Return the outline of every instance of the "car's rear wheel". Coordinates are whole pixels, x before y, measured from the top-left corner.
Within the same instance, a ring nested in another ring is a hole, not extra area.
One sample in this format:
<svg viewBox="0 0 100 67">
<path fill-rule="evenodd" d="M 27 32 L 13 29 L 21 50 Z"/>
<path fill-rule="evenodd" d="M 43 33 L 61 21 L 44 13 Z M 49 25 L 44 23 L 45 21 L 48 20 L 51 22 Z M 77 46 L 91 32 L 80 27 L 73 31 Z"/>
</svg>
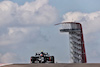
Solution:
<svg viewBox="0 0 100 67">
<path fill-rule="evenodd" d="M 51 63 L 54 63 L 54 56 L 51 56 Z"/>
</svg>

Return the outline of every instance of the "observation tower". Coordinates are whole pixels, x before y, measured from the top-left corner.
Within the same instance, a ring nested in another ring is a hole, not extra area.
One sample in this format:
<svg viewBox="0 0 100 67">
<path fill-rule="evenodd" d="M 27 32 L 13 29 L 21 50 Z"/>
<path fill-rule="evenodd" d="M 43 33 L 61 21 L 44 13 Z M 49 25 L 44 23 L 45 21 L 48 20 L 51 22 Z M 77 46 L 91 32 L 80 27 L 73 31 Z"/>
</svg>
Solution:
<svg viewBox="0 0 100 67">
<path fill-rule="evenodd" d="M 68 32 L 69 34 L 69 38 L 70 44 L 69 42 L 70 46 L 70 54 L 71 60 L 70 58 L 71 63 L 86 63 L 87 62 L 85 48 L 83 35 L 82 26 L 80 23 L 74 22 L 64 22 L 62 23 L 55 24 L 57 25 L 61 24 L 62 25 L 62 29 L 61 27 L 60 32 Z"/>
</svg>

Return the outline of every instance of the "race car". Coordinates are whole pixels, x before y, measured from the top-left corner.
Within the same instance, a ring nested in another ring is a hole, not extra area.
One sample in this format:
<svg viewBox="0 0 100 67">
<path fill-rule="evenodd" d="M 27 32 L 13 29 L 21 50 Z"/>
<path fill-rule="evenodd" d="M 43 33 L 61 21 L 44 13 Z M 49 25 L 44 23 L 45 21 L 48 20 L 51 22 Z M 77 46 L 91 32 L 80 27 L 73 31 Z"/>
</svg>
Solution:
<svg viewBox="0 0 100 67">
<path fill-rule="evenodd" d="M 30 59 L 31 63 L 54 63 L 54 56 L 49 56 L 49 54 L 48 53 L 40 52 L 41 53 L 36 53 L 34 57 L 33 55 Z"/>
</svg>

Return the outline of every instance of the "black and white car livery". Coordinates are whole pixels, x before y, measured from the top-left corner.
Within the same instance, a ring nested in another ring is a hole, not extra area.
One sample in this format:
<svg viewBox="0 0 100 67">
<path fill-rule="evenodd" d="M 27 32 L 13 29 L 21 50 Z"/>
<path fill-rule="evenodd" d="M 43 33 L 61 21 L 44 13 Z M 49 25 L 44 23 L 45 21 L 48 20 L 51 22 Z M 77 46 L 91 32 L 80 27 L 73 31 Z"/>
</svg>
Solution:
<svg viewBox="0 0 100 67">
<path fill-rule="evenodd" d="M 48 53 L 40 52 L 41 53 L 36 53 L 34 57 L 33 55 L 30 60 L 32 64 L 33 63 L 54 63 L 54 56 L 50 56 Z"/>
</svg>

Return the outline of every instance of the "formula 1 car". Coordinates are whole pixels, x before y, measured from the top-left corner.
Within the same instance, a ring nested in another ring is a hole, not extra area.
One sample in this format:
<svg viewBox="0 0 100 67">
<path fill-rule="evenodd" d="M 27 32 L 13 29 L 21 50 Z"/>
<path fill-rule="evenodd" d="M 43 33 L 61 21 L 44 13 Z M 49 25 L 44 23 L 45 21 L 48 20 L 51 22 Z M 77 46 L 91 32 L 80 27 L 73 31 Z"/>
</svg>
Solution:
<svg viewBox="0 0 100 67">
<path fill-rule="evenodd" d="M 36 55 L 31 57 L 30 59 L 31 63 L 54 63 L 54 56 L 49 56 L 49 54 L 47 53 L 42 52 L 40 53 L 36 53 Z"/>
</svg>

